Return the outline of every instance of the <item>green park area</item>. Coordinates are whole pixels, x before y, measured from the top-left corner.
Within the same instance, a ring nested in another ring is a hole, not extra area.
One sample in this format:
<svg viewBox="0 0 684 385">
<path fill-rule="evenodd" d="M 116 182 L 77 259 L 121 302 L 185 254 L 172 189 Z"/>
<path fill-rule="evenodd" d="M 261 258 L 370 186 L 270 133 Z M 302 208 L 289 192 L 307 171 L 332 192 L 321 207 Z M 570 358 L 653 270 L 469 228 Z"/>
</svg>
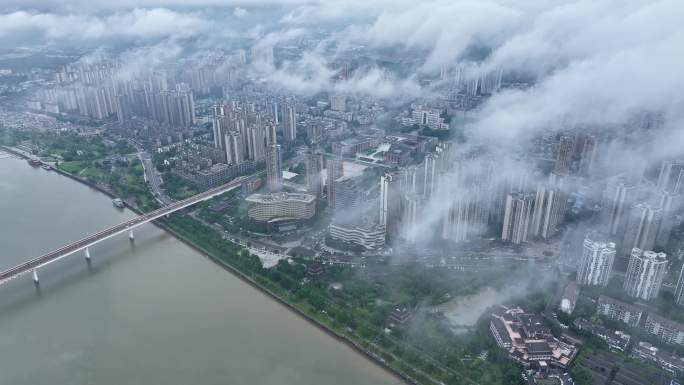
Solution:
<svg viewBox="0 0 684 385">
<path fill-rule="evenodd" d="M 51 163 L 60 170 L 104 189 L 116 196 L 135 204 L 142 209 L 155 209 L 158 204 L 150 192 L 145 182 L 142 164 L 135 154 L 133 148 L 123 139 L 112 138 L 102 134 L 92 135 L 81 135 L 71 132 L 45 132 L 35 131 L 1 130 L 0 135 L 0 145 L 17 146 L 32 149 L 33 154 L 40 157 L 44 161 Z"/>
<path fill-rule="evenodd" d="M 288 262 L 282 259 L 275 268 L 264 269 L 257 257 L 223 238 L 219 232 L 185 213 L 178 213 L 163 221 L 171 230 L 205 252 L 218 262 L 235 270 L 254 283 L 337 335 L 351 341 L 392 368 L 424 384 L 521 384 L 521 368 L 506 357 L 506 353 L 497 347 L 489 332 L 489 322 L 486 313 L 468 333 L 455 334 L 441 315 L 428 310 L 447 299 L 474 293 L 486 286 L 502 284 L 514 272 L 508 271 L 460 274 L 413 265 L 369 264 L 365 269 L 328 265 L 324 266 L 322 276 L 308 277 L 306 272 L 312 261 L 293 258 Z M 398 306 L 410 309 L 411 317 L 405 325 L 389 328 L 387 320 L 392 310 Z M 207 206 L 199 209 L 206 215 Z"/>
</svg>

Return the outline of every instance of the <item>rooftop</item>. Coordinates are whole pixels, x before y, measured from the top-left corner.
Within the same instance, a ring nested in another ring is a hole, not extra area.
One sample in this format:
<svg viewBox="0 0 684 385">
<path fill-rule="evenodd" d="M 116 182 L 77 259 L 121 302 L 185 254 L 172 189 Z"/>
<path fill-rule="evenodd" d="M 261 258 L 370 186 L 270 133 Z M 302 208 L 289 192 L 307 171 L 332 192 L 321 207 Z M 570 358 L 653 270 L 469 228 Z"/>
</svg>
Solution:
<svg viewBox="0 0 684 385">
<path fill-rule="evenodd" d="M 253 203 L 274 203 L 288 201 L 298 201 L 304 203 L 311 203 L 315 201 L 316 197 L 312 195 L 308 194 L 298 193 L 276 192 L 277 193 L 265 194 L 253 194 L 246 198 L 246 201 Z"/>
</svg>

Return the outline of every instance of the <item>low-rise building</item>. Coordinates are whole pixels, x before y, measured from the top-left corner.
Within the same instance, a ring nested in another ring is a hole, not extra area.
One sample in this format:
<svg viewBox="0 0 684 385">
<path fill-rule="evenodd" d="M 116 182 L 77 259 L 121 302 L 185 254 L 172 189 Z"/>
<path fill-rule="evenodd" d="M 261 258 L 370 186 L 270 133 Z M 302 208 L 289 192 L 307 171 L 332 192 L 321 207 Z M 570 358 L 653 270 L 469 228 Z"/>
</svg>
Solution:
<svg viewBox="0 0 684 385">
<path fill-rule="evenodd" d="M 494 338 L 498 345 L 502 348 L 507 349 L 511 348 L 512 344 L 512 340 L 510 335 L 507 330 L 506 325 L 502 319 L 498 317 L 492 317 L 490 321 L 490 330 Z"/>
<path fill-rule="evenodd" d="M 600 295 L 599 298 L 597 310 L 599 314 L 615 320 L 623 322 L 633 327 L 637 327 L 641 320 L 644 311 L 643 307 L 626 303 L 604 295 Z"/>
<path fill-rule="evenodd" d="M 396 326 L 405 324 L 409 320 L 410 312 L 408 308 L 404 307 L 396 307 L 388 314 L 387 322 L 389 326 Z"/>
<path fill-rule="evenodd" d="M 684 345 L 684 324 L 679 323 L 669 319 L 653 314 L 649 314 L 644 325 L 644 329 L 649 333 L 656 336 L 666 343 L 673 344 Z"/>
<path fill-rule="evenodd" d="M 262 186 L 263 182 L 262 178 L 256 176 L 252 176 L 244 179 L 241 184 L 241 195 L 246 196 L 256 191 Z"/>
<path fill-rule="evenodd" d="M 195 176 L 195 180 L 198 185 L 205 188 L 209 188 L 217 186 L 227 182 L 236 176 L 236 174 L 229 165 L 220 163 L 212 165 L 209 169 L 198 171 Z"/>
<path fill-rule="evenodd" d="M 317 278 L 323 275 L 325 271 L 323 267 L 320 263 L 315 262 L 308 265 L 305 272 L 307 277 L 312 278 Z"/>
<path fill-rule="evenodd" d="M 329 233 L 332 238 L 340 241 L 357 245 L 362 247 L 367 250 L 372 250 L 380 248 L 385 245 L 386 237 L 386 230 L 385 226 L 376 224 L 353 224 L 331 223 L 329 227 Z"/>
<path fill-rule="evenodd" d="M 614 331 L 603 326 L 594 324 L 587 320 L 582 318 L 578 318 L 573 323 L 576 328 L 580 330 L 585 331 L 602 339 L 606 342 L 611 349 L 624 351 L 629 343 L 631 336 L 630 335 L 618 330 Z"/>
<path fill-rule="evenodd" d="M 542 370 L 548 366 L 552 366 L 562 369 L 566 369 L 575 357 L 578 350 L 575 346 L 559 340 L 552 335 L 550 328 L 545 325 L 541 317 L 537 315 L 527 313 L 519 307 L 509 308 L 502 306 L 497 306 L 490 318 L 490 331 L 499 346 L 508 351 L 510 357 L 519 362 L 527 368 Z"/>
<path fill-rule="evenodd" d="M 357 153 L 366 151 L 372 148 L 379 146 L 381 142 L 381 138 L 373 136 L 366 136 L 364 137 L 359 137 L 347 139 L 332 144 L 332 149 L 334 154 L 345 155 L 352 155 Z"/>
<path fill-rule="evenodd" d="M 572 314 L 574 310 L 579 294 L 579 289 L 577 283 L 572 280 L 565 288 L 559 307 L 560 310 L 568 314 Z"/>
<path fill-rule="evenodd" d="M 310 194 L 278 192 L 269 194 L 252 194 L 245 200 L 252 204 L 248 210 L 248 216 L 252 219 L 259 222 L 267 222 L 275 220 L 286 220 L 290 219 L 301 220 L 312 218 L 316 212 L 316 197 Z"/>
<path fill-rule="evenodd" d="M 187 162 L 183 162 L 183 165 L 174 169 L 173 173 L 203 188 L 213 188 L 228 182 L 237 176 L 254 171 L 254 163 L 250 161 L 243 162 L 239 165 L 232 164 L 230 165 L 222 163 L 211 164 L 211 160 L 207 159 L 208 165 L 194 167 Z"/>
<path fill-rule="evenodd" d="M 421 126 L 425 126 L 437 130 L 449 130 L 449 125 L 442 116 L 442 111 L 438 109 L 421 106 L 415 106 L 409 117 L 405 117 L 401 119 L 402 125 L 408 126 L 416 124 Z"/>
<path fill-rule="evenodd" d="M 675 355 L 671 355 L 660 351 L 658 348 L 653 346 L 649 342 L 641 341 L 632 348 L 631 355 L 633 357 L 645 361 L 652 362 L 659 366 L 670 373 L 674 376 L 681 376 L 684 371 L 684 359 Z"/>
<path fill-rule="evenodd" d="M 384 161 L 391 164 L 404 165 L 408 163 L 412 158 L 414 154 L 413 150 L 410 146 L 400 143 L 393 143 L 390 147 L 384 154 Z"/>
</svg>

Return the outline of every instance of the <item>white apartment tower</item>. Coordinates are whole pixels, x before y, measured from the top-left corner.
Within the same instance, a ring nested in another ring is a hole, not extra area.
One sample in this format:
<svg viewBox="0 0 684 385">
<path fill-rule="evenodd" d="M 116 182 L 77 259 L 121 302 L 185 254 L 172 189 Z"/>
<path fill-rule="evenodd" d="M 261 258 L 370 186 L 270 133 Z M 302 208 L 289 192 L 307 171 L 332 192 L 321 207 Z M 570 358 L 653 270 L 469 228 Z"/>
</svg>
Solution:
<svg viewBox="0 0 684 385">
<path fill-rule="evenodd" d="M 638 248 L 633 248 L 631 254 L 624 282 L 624 290 L 629 296 L 647 301 L 657 297 L 664 277 L 665 276 L 668 262 L 665 253 L 657 253 L 653 251 L 644 251 Z"/>
<path fill-rule="evenodd" d="M 577 276 L 577 281 L 580 285 L 595 286 L 607 286 L 612 268 L 616 252 L 614 243 L 593 240 L 591 235 L 587 235 L 583 243 L 583 249 Z"/>
<path fill-rule="evenodd" d="M 684 306 L 684 265 L 683 265 L 681 270 L 680 271 L 674 296 L 675 301 L 677 305 Z"/>
<path fill-rule="evenodd" d="M 392 181 L 392 175 L 388 173 L 380 177 L 380 200 L 379 219 L 379 223 L 387 227 L 388 223 L 388 219 L 390 210 L 389 204 L 390 188 Z"/>
</svg>

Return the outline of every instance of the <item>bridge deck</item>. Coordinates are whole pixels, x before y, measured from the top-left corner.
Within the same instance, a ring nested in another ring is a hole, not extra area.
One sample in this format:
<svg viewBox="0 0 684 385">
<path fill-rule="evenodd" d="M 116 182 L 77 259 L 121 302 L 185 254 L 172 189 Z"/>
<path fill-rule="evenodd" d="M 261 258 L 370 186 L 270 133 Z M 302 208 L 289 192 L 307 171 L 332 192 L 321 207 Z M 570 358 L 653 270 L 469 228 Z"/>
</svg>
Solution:
<svg viewBox="0 0 684 385">
<path fill-rule="evenodd" d="M 103 240 L 132 229 L 139 226 L 192 205 L 201 201 L 207 200 L 233 189 L 239 186 L 243 178 L 237 178 L 232 181 L 223 185 L 206 191 L 181 201 L 175 202 L 163 207 L 130 220 L 116 225 L 47 253 L 11 268 L 0 273 L 0 284 L 58 260 L 80 250 L 82 250 Z"/>
</svg>

